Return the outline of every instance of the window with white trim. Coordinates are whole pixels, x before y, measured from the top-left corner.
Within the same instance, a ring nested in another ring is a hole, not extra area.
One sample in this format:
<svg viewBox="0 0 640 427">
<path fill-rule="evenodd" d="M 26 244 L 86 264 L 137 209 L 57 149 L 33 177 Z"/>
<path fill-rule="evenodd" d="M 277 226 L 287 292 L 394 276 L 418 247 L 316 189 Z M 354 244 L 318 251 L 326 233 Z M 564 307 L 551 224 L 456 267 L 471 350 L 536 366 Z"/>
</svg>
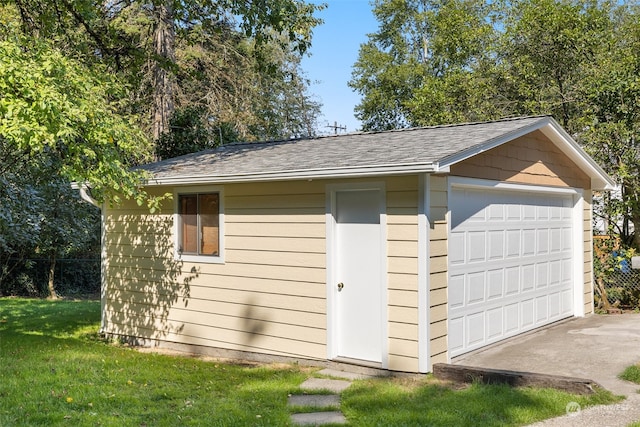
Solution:
<svg viewBox="0 0 640 427">
<path fill-rule="evenodd" d="M 178 255 L 219 257 L 221 252 L 220 243 L 220 193 L 216 192 L 204 193 L 182 194 L 178 195 Z"/>
</svg>

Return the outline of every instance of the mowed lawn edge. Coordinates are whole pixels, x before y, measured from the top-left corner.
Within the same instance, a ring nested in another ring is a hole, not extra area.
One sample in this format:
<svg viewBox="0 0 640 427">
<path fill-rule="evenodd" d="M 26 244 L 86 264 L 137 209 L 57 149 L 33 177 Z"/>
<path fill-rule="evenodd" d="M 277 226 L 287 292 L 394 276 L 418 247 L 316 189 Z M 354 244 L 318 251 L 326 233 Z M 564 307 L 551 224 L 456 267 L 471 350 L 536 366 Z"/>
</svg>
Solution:
<svg viewBox="0 0 640 427">
<path fill-rule="evenodd" d="M 100 301 L 52 301 L 0 297 L 0 426 L 291 426 L 287 397 L 291 394 L 303 394 L 299 387 L 306 378 L 315 375 L 315 369 L 294 365 L 246 365 L 144 352 L 105 341 L 98 336 Z M 426 376 L 380 378 L 356 381 L 342 395 L 341 408 L 352 426 L 433 426 L 522 425 L 564 414 L 569 403 L 575 402 L 582 406 L 612 403 L 620 399 L 605 391 L 587 397 L 571 395 L 554 390 L 521 388 L 475 384 L 459 389 Z"/>
</svg>

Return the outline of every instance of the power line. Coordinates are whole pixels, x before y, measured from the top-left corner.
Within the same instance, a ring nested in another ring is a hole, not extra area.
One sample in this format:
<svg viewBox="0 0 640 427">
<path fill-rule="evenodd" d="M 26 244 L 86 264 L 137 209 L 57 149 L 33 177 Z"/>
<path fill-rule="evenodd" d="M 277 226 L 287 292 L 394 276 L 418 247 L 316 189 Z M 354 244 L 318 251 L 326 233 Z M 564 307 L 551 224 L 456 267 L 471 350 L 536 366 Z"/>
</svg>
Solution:
<svg viewBox="0 0 640 427">
<path fill-rule="evenodd" d="M 342 131 L 346 131 L 346 126 L 336 124 L 338 123 L 335 120 L 333 125 L 327 125 L 324 127 L 330 128 L 334 130 L 334 134 L 337 135 L 339 130 Z"/>
</svg>

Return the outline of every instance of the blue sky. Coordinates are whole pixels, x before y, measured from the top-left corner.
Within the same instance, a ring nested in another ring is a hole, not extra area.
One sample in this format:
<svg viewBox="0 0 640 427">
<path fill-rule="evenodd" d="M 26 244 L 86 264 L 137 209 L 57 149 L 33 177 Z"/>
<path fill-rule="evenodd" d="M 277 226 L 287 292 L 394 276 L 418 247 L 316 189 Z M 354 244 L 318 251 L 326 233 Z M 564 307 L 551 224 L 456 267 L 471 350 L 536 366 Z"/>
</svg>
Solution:
<svg viewBox="0 0 640 427">
<path fill-rule="evenodd" d="M 325 23 L 315 28 L 309 56 L 303 59 L 302 66 L 311 82 L 310 92 L 323 104 L 322 115 L 319 119 L 319 133 L 333 133 L 332 129 L 324 127 L 336 123 L 347 127 L 347 132 L 353 132 L 360 129 L 360 122 L 355 118 L 353 110 L 360 100 L 360 96 L 348 87 L 347 83 L 351 78 L 352 67 L 357 59 L 360 45 L 367 40 L 366 34 L 377 31 L 377 22 L 373 16 L 369 0 L 324 0 L 328 7 L 316 14 Z M 312 3 L 323 3 L 315 0 Z"/>
</svg>

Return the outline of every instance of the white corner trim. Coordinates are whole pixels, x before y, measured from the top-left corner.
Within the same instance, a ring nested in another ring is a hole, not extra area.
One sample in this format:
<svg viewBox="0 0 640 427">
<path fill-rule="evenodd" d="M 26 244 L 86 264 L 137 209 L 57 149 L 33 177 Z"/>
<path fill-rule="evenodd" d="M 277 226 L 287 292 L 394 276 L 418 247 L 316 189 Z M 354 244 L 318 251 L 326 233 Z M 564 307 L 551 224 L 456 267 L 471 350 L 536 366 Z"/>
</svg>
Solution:
<svg viewBox="0 0 640 427">
<path fill-rule="evenodd" d="M 430 350 L 430 333 L 429 310 L 430 312 L 429 277 L 430 272 L 429 265 L 429 233 L 431 220 L 430 209 L 430 174 L 422 174 L 419 178 L 418 233 L 418 354 L 419 372 L 426 373 L 431 371 Z"/>
<path fill-rule="evenodd" d="M 584 269 L 584 198 L 583 191 L 579 191 L 574 195 L 573 200 L 574 205 L 572 210 L 573 218 L 572 242 L 574 263 L 572 272 L 574 293 L 574 316 L 579 317 L 584 317 L 585 313 L 584 306 L 584 278 L 585 274 Z"/>
</svg>

